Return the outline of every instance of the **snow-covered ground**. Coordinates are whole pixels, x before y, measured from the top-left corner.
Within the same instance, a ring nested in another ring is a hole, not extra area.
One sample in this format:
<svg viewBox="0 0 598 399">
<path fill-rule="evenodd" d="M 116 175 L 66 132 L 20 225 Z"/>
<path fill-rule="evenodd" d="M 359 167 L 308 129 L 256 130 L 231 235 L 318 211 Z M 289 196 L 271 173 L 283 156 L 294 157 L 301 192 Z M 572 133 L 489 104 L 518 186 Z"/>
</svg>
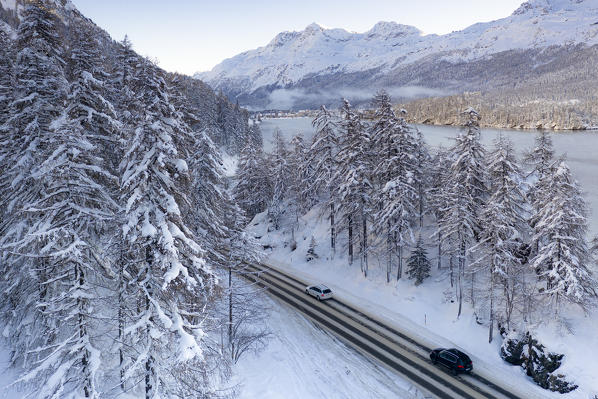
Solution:
<svg viewBox="0 0 598 399">
<path fill-rule="evenodd" d="M 598 192 L 598 157 L 596 157 L 596 148 L 598 148 L 598 131 L 581 131 L 577 132 L 563 131 L 551 134 L 557 156 L 565 155 L 575 178 L 581 183 L 590 212 L 589 228 L 591 236 L 598 235 Z M 267 152 L 272 148 L 273 136 L 276 129 L 280 129 L 284 137 L 289 141 L 295 134 L 302 133 L 307 140 L 311 138 L 314 132 L 311 124 L 312 118 L 282 118 L 264 119 L 260 126 L 264 139 L 264 147 Z M 536 135 L 533 131 L 518 130 L 482 129 L 482 141 L 490 151 L 494 139 L 501 133 L 510 139 L 520 155 L 533 146 Z M 459 131 L 459 127 L 447 126 L 440 126 L 418 125 L 429 145 L 434 147 L 440 145 L 447 147 L 452 144 L 452 140 Z"/>
<path fill-rule="evenodd" d="M 231 177 L 235 175 L 237 167 L 238 161 L 238 157 L 229 155 L 224 149 L 221 149 L 222 159 L 222 166 L 226 177 Z"/>
<path fill-rule="evenodd" d="M 345 399 L 414 398 L 424 397 L 413 386 L 393 373 L 371 361 L 345 345 L 327 332 L 317 327 L 310 321 L 283 303 L 266 297 L 267 307 L 274 309 L 269 322 L 274 336 L 265 351 L 255 355 L 251 354 L 241 359 L 235 368 L 236 377 L 234 381 L 241 385 L 240 397 L 248 399 L 258 398 L 265 399 L 299 399 L 320 397 Z"/>
</svg>

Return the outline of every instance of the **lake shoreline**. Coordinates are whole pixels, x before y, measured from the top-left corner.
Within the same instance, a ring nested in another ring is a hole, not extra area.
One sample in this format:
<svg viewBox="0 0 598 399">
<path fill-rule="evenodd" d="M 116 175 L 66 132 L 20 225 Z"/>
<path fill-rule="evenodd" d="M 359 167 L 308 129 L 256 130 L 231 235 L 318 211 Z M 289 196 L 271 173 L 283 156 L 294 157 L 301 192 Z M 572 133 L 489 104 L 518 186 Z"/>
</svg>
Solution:
<svg viewBox="0 0 598 399">
<path fill-rule="evenodd" d="M 508 130 L 530 132 L 538 132 L 545 131 L 553 133 L 565 132 L 598 132 L 598 126 L 575 127 L 571 128 L 562 127 L 556 128 L 549 127 L 515 126 L 491 125 L 486 125 L 482 123 L 480 126 L 481 129 L 493 129 Z M 422 126 L 459 128 L 461 125 L 454 123 L 432 123 L 424 121 L 417 121 L 407 118 L 406 120 L 408 124 Z M 278 120 L 304 118 L 314 119 L 312 116 L 300 115 L 302 116 L 287 116 L 267 117 L 263 117 L 262 120 Z M 369 120 L 366 116 L 365 120 Z"/>
</svg>

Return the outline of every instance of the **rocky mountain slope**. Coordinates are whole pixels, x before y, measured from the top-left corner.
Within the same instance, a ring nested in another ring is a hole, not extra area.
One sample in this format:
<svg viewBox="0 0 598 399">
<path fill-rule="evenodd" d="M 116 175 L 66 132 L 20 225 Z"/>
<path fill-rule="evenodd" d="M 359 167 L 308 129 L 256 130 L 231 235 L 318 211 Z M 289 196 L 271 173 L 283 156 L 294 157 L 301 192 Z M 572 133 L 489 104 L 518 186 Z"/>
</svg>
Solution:
<svg viewBox="0 0 598 399">
<path fill-rule="evenodd" d="M 381 22 L 365 33 L 354 33 L 339 29 L 325 29 L 316 24 L 309 25 L 303 32 L 282 32 L 266 46 L 240 54 L 224 61 L 211 71 L 195 75 L 215 88 L 246 105 L 256 108 L 292 108 L 313 107 L 323 99 L 331 103 L 344 95 L 358 102 L 367 99 L 376 88 L 384 87 L 399 100 L 454 94 L 469 91 L 492 90 L 557 71 L 561 68 L 570 69 L 576 59 L 576 55 L 598 44 L 598 0 L 531 0 L 524 3 L 508 17 L 491 22 L 475 24 L 463 30 L 444 35 L 423 35 L 417 28 L 390 22 Z"/>
</svg>

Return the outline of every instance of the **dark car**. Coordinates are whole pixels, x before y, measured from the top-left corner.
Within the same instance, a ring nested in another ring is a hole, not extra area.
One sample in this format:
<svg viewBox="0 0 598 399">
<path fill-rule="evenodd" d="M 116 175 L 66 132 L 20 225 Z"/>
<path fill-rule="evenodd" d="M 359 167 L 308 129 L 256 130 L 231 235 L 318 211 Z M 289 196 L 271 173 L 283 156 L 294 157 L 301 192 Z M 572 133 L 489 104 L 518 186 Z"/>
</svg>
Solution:
<svg viewBox="0 0 598 399">
<path fill-rule="evenodd" d="M 472 361 L 466 354 L 454 348 L 449 349 L 441 348 L 433 350 L 430 354 L 430 358 L 434 364 L 440 363 L 442 365 L 446 367 L 456 375 L 460 372 L 466 372 L 471 373 L 473 369 Z"/>
</svg>

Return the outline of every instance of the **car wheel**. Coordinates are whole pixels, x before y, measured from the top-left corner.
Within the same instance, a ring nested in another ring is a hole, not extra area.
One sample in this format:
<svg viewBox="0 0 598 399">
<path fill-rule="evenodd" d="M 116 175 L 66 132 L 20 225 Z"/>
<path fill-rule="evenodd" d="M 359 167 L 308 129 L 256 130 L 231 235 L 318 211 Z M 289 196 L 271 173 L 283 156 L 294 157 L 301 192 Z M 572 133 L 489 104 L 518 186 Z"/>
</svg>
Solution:
<svg viewBox="0 0 598 399">
<path fill-rule="evenodd" d="M 321 299 L 318 295 L 317 298 L 320 303 L 321 301 Z"/>
<path fill-rule="evenodd" d="M 453 373 L 456 377 L 458 374 L 458 369 L 457 368 L 453 368 Z"/>
<path fill-rule="evenodd" d="M 436 358 L 435 357 L 433 360 L 432 358 L 432 362 L 435 366 L 438 362 Z"/>
<path fill-rule="evenodd" d="M 305 293 L 309 295 L 309 292 L 306 288 Z"/>
</svg>

